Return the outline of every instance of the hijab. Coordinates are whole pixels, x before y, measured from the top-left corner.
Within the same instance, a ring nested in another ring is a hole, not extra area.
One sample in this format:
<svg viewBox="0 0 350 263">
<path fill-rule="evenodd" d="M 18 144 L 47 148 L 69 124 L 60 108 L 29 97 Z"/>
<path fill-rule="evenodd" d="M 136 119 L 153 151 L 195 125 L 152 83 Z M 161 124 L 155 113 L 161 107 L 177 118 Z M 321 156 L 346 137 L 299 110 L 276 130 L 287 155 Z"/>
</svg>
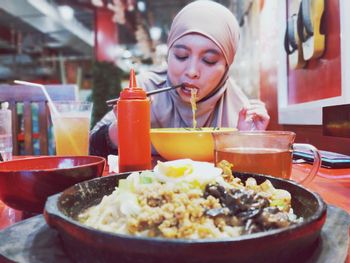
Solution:
<svg viewBox="0 0 350 263">
<path fill-rule="evenodd" d="M 197 127 L 237 127 L 238 114 L 243 105 L 246 98 L 242 92 L 228 75 L 229 70 L 234 58 L 237 49 L 239 38 L 239 26 L 232 12 L 222 5 L 212 1 L 204 0 L 199 0 L 186 5 L 175 17 L 170 29 L 167 43 L 170 50 L 175 41 L 190 33 L 200 34 L 212 40 L 221 50 L 225 58 L 227 65 L 227 70 L 218 86 L 213 89 L 213 92 L 197 103 L 197 109 L 196 113 Z M 151 127 L 192 127 L 192 109 L 190 103 L 184 102 L 175 90 L 158 94 L 152 97 Z M 160 70 L 139 76 L 139 80 L 146 89 L 150 90 L 172 85 L 169 81 L 166 74 L 166 70 Z"/>
<path fill-rule="evenodd" d="M 200 0 L 191 3 L 186 6 L 175 16 L 170 29 L 167 43 L 169 50 L 174 43 L 174 42 L 183 36 L 192 33 L 198 33 L 212 40 L 221 50 L 226 60 L 227 65 L 230 66 L 233 62 L 239 40 L 239 26 L 235 17 L 229 9 L 218 3 L 206 0 Z"/>
</svg>

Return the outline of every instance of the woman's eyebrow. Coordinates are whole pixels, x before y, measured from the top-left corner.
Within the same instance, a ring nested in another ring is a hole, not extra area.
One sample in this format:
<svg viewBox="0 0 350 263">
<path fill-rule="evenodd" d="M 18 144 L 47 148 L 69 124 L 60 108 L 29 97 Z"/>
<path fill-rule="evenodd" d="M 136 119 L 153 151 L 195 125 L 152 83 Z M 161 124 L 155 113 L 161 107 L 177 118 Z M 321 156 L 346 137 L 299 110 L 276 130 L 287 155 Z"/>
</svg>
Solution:
<svg viewBox="0 0 350 263">
<path fill-rule="evenodd" d="M 179 44 L 177 44 L 173 46 L 174 48 L 179 49 L 183 49 L 190 50 L 190 48 L 185 45 Z"/>
<path fill-rule="evenodd" d="M 212 53 L 216 55 L 220 55 L 221 52 L 215 49 L 207 49 L 206 51 L 205 49 L 203 53 Z M 172 47 L 176 49 L 182 49 L 189 50 L 191 49 L 187 46 L 182 44 L 177 44 Z"/>
<path fill-rule="evenodd" d="M 222 54 L 221 53 L 221 52 L 215 49 L 209 49 L 204 52 L 206 53 L 212 53 L 218 55 Z"/>
</svg>

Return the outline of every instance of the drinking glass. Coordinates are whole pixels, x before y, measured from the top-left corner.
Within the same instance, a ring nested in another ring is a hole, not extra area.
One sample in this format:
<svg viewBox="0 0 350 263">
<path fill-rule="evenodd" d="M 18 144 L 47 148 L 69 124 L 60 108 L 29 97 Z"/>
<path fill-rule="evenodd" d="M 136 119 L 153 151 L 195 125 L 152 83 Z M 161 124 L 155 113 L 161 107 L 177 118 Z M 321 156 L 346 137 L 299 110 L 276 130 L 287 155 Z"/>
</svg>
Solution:
<svg viewBox="0 0 350 263">
<path fill-rule="evenodd" d="M 297 182 L 306 184 L 310 182 L 317 173 L 320 166 L 320 153 L 314 146 L 307 144 L 294 143 L 295 133 L 287 131 L 252 131 L 248 132 L 240 131 L 213 134 L 214 142 L 214 152 L 215 164 L 218 164 L 220 161 L 225 160 L 233 164 L 232 171 L 237 172 L 258 173 L 286 179 L 291 179 L 292 163 L 292 157 L 293 149 L 306 150 L 310 151 L 314 157 L 313 166 L 309 173 L 303 179 Z"/>
<path fill-rule="evenodd" d="M 0 109 L 0 152 L 1 158 L 3 161 L 7 161 L 12 159 L 13 144 L 12 143 L 12 124 L 11 111 L 7 109 L 7 105 L 6 107 Z"/>
<path fill-rule="evenodd" d="M 81 156 L 88 155 L 89 143 L 89 135 L 92 107 L 92 103 L 79 101 L 57 101 L 53 103 L 57 111 L 56 113 L 51 107 L 51 116 L 53 124 L 54 133 L 56 148 L 56 155 L 64 156 L 79 155 Z"/>
</svg>

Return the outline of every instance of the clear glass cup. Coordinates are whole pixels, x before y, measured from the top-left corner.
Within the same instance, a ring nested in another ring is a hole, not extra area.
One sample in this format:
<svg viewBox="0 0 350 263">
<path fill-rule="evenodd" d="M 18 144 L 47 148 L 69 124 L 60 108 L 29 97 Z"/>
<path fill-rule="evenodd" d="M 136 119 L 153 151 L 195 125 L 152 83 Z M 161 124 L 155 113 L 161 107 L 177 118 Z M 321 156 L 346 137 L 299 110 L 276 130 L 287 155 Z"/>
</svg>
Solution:
<svg viewBox="0 0 350 263">
<path fill-rule="evenodd" d="M 236 131 L 217 134 L 213 134 L 214 142 L 214 152 L 215 164 L 218 164 L 220 161 L 225 160 L 233 164 L 232 171 L 237 172 L 258 173 L 286 179 L 291 179 L 292 169 L 292 157 L 293 149 L 306 150 L 310 151 L 314 157 L 313 166 L 309 173 L 302 180 L 298 180 L 299 183 L 307 184 L 312 180 L 317 173 L 320 166 L 320 153 L 314 146 L 307 144 L 294 143 L 295 133 L 287 131 L 256 131 L 244 132 Z"/>
<path fill-rule="evenodd" d="M 0 111 L 0 150 L 1 158 L 3 161 L 7 161 L 12 159 L 13 144 L 12 139 L 12 124 L 11 111 L 6 108 L 1 108 Z"/>
<path fill-rule="evenodd" d="M 90 126 L 92 107 L 92 103 L 79 101 L 57 101 L 53 103 L 57 110 L 56 114 L 51 107 L 51 116 L 53 124 L 54 133 L 56 148 L 56 155 L 64 156 L 77 155 L 83 156 L 84 155 L 88 155 L 89 143 L 89 136 Z"/>
</svg>

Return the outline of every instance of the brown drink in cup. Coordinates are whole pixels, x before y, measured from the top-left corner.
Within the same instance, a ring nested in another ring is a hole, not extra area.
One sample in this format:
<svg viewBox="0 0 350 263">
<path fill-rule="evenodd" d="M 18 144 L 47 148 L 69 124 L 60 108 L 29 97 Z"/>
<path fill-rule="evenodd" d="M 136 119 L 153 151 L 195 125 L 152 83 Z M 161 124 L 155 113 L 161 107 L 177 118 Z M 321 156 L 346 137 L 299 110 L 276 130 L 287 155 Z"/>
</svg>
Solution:
<svg viewBox="0 0 350 263">
<path fill-rule="evenodd" d="M 300 183 L 307 183 L 311 181 L 316 174 L 320 166 L 320 155 L 318 151 L 314 146 L 307 144 L 300 144 L 294 143 L 295 133 L 286 131 L 262 131 L 240 132 L 237 131 L 218 134 L 213 134 L 215 145 L 215 162 L 217 165 L 220 161 L 225 160 L 233 164 L 232 170 L 235 172 L 255 173 L 269 175 L 285 179 L 290 179 L 292 172 L 292 153 L 294 148 L 302 149 L 306 149 L 314 154 L 314 162 L 313 167 L 310 172 Z"/>
</svg>

